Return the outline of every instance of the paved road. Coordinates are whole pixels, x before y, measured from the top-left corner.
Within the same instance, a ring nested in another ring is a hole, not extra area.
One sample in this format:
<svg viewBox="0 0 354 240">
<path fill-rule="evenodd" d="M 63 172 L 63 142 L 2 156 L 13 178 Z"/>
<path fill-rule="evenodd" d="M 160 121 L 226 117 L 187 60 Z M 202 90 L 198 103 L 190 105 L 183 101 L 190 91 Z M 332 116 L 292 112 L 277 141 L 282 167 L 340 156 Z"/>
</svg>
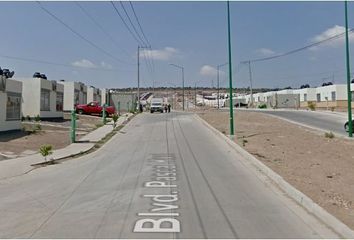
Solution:
<svg viewBox="0 0 354 240">
<path fill-rule="evenodd" d="M 298 110 L 300 111 L 290 110 L 240 110 L 243 111 L 247 111 L 260 112 L 276 116 L 298 123 L 311 127 L 320 129 L 327 132 L 331 131 L 337 135 L 348 136 L 344 129 L 344 125 L 347 120 L 346 115 L 341 113 L 322 112 L 316 111 L 314 112 L 310 111 L 306 111 Z"/>
<path fill-rule="evenodd" d="M 240 161 L 241 157 L 227 144 L 194 118 L 192 114 L 173 113 L 167 114 L 151 114 L 145 113 L 137 116 L 98 152 L 59 164 L 37 169 L 23 176 L 0 181 L 0 238 L 306 238 L 337 237 L 330 230 L 270 184 L 262 181 L 248 165 Z"/>
</svg>

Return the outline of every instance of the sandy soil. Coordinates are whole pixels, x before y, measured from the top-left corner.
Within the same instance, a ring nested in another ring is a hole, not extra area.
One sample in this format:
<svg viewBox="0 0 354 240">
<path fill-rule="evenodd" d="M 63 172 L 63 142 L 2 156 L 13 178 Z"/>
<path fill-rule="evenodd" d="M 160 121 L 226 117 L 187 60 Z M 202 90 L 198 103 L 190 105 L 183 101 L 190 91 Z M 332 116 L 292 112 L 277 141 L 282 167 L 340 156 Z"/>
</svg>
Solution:
<svg viewBox="0 0 354 240">
<path fill-rule="evenodd" d="M 248 112 L 235 112 L 235 132 L 238 144 L 243 147 L 261 161 L 280 175 L 291 184 L 311 198 L 317 203 L 350 227 L 354 230 L 354 207 L 353 203 L 354 199 L 354 141 L 338 138 L 329 139 L 322 134 L 311 130 L 262 113 Z M 223 112 L 210 111 L 198 113 L 203 119 L 223 133 L 228 133 L 228 112 Z"/>
<path fill-rule="evenodd" d="M 38 151 L 39 147 L 44 144 L 48 144 L 52 145 L 54 149 L 58 149 L 63 148 L 70 144 L 70 126 L 69 115 L 65 114 L 64 118 L 68 121 L 55 122 L 43 121 L 40 124 L 42 129 L 33 133 L 31 130 L 35 127 L 35 124 L 30 124 L 25 122 L 21 123 L 24 130 L 0 134 L 0 152 L 13 157 L 23 154 L 28 155 Z M 101 118 L 92 116 L 79 115 L 79 118 L 77 122 L 77 139 L 78 139 L 96 128 L 96 125 L 102 122 Z M 1 157 L 0 161 L 7 158 Z"/>
</svg>

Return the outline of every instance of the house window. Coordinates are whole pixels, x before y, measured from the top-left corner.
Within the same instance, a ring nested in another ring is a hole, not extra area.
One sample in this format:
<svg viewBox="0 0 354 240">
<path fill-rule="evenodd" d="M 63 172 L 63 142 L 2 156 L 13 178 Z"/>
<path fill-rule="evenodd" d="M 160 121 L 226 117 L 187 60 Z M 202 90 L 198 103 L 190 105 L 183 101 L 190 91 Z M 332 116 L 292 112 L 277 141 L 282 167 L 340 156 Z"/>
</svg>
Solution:
<svg viewBox="0 0 354 240">
<path fill-rule="evenodd" d="M 6 115 L 6 120 L 20 120 L 21 112 L 21 94 L 17 93 L 7 92 L 7 96 Z"/>
<path fill-rule="evenodd" d="M 331 92 L 331 96 L 332 98 L 331 97 L 332 101 L 336 101 L 336 92 L 334 91 Z"/>
<path fill-rule="evenodd" d="M 63 93 L 57 92 L 56 97 L 56 111 L 63 111 Z"/>
<path fill-rule="evenodd" d="M 321 100 L 321 94 L 319 92 L 317 95 L 317 102 L 320 102 Z"/>
<path fill-rule="evenodd" d="M 43 111 L 50 111 L 50 91 L 46 89 L 41 89 L 41 95 L 40 110 Z"/>
<path fill-rule="evenodd" d="M 304 97 L 304 101 L 307 102 L 307 94 L 305 92 Z"/>
</svg>

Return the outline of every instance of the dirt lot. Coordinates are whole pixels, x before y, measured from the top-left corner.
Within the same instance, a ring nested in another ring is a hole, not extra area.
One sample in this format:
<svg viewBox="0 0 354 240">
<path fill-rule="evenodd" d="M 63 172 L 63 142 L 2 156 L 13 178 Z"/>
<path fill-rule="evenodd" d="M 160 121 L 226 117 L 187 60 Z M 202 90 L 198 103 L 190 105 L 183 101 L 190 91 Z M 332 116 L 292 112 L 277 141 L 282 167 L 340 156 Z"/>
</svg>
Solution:
<svg viewBox="0 0 354 240">
<path fill-rule="evenodd" d="M 70 118 L 69 114 L 65 114 L 63 121 L 56 122 L 42 121 L 40 123 L 40 129 L 36 126 L 38 122 L 23 122 L 22 124 L 23 130 L 0 134 L 0 160 L 22 156 L 30 155 L 36 153 L 41 145 L 46 144 L 52 145 L 54 149 L 60 149 L 70 144 Z M 80 138 L 96 128 L 102 121 L 100 117 L 89 116 L 83 115 L 79 115 L 77 122 L 77 139 L 81 139 Z"/>
<path fill-rule="evenodd" d="M 248 112 L 235 112 L 235 124 L 237 143 L 261 161 L 280 175 L 291 184 L 311 198 L 321 206 L 353 229 L 354 228 L 354 141 L 344 139 L 335 137 L 331 139 L 325 137 L 324 134 L 296 125 L 262 113 Z M 199 113 L 201 117 L 220 131 L 224 133 L 228 133 L 229 120 L 227 112 L 222 112 L 211 111 Z"/>
</svg>

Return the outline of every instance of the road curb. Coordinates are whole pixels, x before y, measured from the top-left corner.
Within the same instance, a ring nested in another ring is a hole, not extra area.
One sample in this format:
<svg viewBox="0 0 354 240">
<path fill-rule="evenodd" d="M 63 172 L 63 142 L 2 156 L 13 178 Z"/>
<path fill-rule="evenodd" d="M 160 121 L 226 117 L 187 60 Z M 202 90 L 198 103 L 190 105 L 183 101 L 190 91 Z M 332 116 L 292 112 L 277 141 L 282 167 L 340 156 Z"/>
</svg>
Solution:
<svg viewBox="0 0 354 240">
<path fill-rule="evenodd" d="M 194 114 L 195 118 L 201 122 L 215 134 L 222 138 L 225 142 L 240 154 L 254 167 L 262 174 L 266 176 L 278 185 L 280 189 L 304 208 L 337 233 L 345 238 L 354 238 L 354 231 L 346 225 L 317 204 L 314 201 L 291 185 L 280 176 L 268 167 L 229 138 L 216 129 L 196 114 Z"/>
</svg>

